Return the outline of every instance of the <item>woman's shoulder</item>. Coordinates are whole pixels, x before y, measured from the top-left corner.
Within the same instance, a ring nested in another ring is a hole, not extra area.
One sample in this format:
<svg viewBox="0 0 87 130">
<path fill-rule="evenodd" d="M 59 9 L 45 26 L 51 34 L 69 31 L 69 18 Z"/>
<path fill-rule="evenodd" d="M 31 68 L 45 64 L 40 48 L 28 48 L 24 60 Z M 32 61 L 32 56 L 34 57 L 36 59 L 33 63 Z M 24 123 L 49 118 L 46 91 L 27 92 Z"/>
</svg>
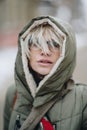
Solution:
<svg viewBox="0 0 87 130">
<path fill-rule="evenodd" d="M 80 95 L 83 106 L 87 104 L 87 85 L 82 83 L 76 83 L 75 85 L 75 89 L 76 93 L 75 91 L 76 95 Z"/>
<path fill-rule="evenodd" d="M 82 92 L 83 94 L 84 91 L 87 92 L 87 85 L 82 83 L 76 83 L 75 86 L 76 91 Z"/>
<path fill-rule="evenodd" d="M 11 98 L 14 94 L 15 96 L 16 90 L 17 92 L 15 84 L 10 85 L 7 89 L 6 94 L 6 96 Z"/>
<path fill-rule="evenodd" d="M 7 89 L 5 98 L 6 102 L 10 103 L 8 104 L 13 104 L 14 98 L 16 94 L 17 91 L 16 88 L 15 84 L 10 85 Z"/>
</svg>

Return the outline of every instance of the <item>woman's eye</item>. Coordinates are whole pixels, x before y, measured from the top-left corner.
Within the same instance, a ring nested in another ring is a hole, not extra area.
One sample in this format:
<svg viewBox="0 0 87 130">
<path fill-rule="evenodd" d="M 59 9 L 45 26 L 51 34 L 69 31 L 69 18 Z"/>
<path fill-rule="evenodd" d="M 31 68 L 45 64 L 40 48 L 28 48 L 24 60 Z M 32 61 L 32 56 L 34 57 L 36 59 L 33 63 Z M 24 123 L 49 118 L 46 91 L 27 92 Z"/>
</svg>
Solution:
<svg viewBox="0 0 87 130">
<path fill-rule="evenodd" d="M 54 42 L 54 46 L 55 48 L 59 48 L 60 47 L 58 43 Z"/>
<path fill-rule="evenodd" d="M 40 49 L 38 45 L 34 44 L 33 43 L 30 47 L 30 49 L 35 50 L 36 51 Z"/>
<path fill-rule="evenodd" d="M 30 48 L 36 48 L 39 47 L 35 44 L 32 44 L 31 43 Z"/>
</svg>

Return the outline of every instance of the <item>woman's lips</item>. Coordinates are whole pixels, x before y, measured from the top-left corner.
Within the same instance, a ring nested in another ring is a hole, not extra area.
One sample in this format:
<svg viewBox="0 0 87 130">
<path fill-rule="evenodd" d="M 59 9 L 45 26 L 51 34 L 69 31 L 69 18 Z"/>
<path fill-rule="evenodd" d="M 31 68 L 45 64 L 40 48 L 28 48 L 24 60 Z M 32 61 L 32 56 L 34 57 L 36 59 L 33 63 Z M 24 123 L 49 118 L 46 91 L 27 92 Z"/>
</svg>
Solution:
<svg viewBox="0 0 87 130">
<path fill-rule="evenodd" d="M 52 65 L 52 61 L 48 60 L 39 60 L 38 63 L 43 66 L 47 66 Z"/>
</svg>

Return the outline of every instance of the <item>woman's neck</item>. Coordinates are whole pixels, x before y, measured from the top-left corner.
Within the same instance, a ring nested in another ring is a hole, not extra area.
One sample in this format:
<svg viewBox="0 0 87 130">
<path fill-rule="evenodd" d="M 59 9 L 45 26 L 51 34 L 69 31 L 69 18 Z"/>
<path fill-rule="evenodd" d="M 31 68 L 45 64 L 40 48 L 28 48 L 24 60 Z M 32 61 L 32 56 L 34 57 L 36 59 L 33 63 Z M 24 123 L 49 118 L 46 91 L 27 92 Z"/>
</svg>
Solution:
<svg viewBox="0 0 87 130">
<path fill-rule="evenodd" d="M 42 75 L 36 72 L 29 66 L 30 73 L 32 74 L 37 85 L 37 87 L 39 83 L 44 77 L 44 75 Z"/>
</svg>

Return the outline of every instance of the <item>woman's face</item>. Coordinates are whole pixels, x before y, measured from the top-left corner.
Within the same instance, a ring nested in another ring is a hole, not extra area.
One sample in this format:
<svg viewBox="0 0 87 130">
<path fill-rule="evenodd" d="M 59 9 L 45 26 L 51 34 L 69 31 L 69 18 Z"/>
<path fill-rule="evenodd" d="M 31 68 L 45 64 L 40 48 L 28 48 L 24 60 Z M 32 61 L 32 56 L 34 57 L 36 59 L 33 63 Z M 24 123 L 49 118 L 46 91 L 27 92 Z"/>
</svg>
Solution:
<svg viewBox="0 0 87 130">
<path fill-rule="evenodd" d="M 44 51 L 43 53 L 43 50 L 39 48 L 35 45 L 32 45 L 30 48 L 30 59 L 29 63 L 33 70 L 38 73 L 45 76 L 45 75 L 49 74 L 52 68 L 60 56 L 60 50 L 59 46 L 53 47 L 55 48 L 51 47 L 47 47 L 49 48 L 49 51 L 45 53 Z"/>
</svg>

